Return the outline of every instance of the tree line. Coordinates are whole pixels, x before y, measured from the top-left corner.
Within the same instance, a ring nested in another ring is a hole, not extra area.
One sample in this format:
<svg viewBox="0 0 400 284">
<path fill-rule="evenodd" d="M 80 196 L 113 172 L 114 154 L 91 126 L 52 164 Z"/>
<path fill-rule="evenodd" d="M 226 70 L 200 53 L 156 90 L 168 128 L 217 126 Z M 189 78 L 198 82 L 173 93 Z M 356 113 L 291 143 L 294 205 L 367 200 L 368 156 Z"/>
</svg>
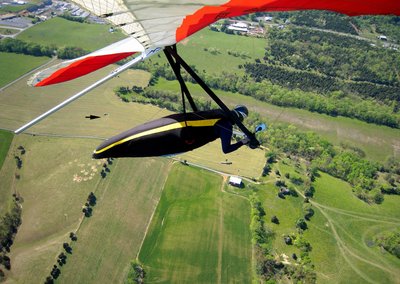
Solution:
<svg viewBox="0 0 400 284">
<path fill-rule="evenodd" d="M 36 56 L 44 56 L 51 57 L 55 55 L 61 59 L 71 59 L 79 57 L 84 55 L 89 52 L 79 47 L 74 47 L 68 46 L 63 48 L 59 48 L 54 45 L 47 46 L 21 40 L 12 38 L 6 38 L 0 41 L 0 52 L 6 52 L 22 54 Z"/>
<path fill-rule="evenodd" d="M 171 111 L 179 112 L 183 112 L 183 107 L 181 99 L 181 95 L 171 91 L 162 90 L 158 90 L 151 88 L 142 88 L 135 86 L 130 87 L 120 87 L 116 88 L 115 93 L 122 101 L 127 102 L 135 102 L 145 104 L 151 104 L 157 106 L 161 108 L 165 108 Z M 215 107 L 214 106 L 209 99 L 208 100 L 201 98 L 194 98 L 194 101 L 199 110 L 209 110 Z M 190 108 L 190 104 L 186 103 L 186 109 Z"/>
<path fill-rule="evenodd" d="M 400 100 L 395 99 L 387 105 L 373 99 L 380 96 L 398 97 L 400 93 L 400 88 L 397 94 L 394 87 L 373 84 L 366 82 L 348 82 L 347 87 L 342 90 L 333 87 L 337 79 L 325 76 L 327 80 L 321 79 L 322 75 L 309 75 L 304 71 L 294 71 L 290 72 L 284 67 L 248 63 L 246 67 L 251 76 L 240 76 L 233 73 L 223 72 L 219 74 L 212 74 L 204 73 L 200 75 L 210 88 L 233 92 L 253 97 L 258 100 L 285 107 L 294 107 L 334 116 L 343 116 L 357 119 L 368 122 L 400 129 Z M 169 80 L 175 80 L 175 76 L 168 64 L 150 64 L 140 64 L 138 68 L 146 70 L 152 73 L 151 85 L 156 83 L 158 77 L 163 77 Z M 346 95 L 348 89 L 353 89 L 361 93 L 365 91 L 369 94 L 363 99 Z M 183 77 L 187 82 L 195 83 L 190 76 L 183 72 Z M 323 93 L 314 90 L 316 85 L 325 90 Z"/>
<path fill-rule="evenodd" d="M 7 270 L 11 270 L 11 260 L 7 255 L 10 251 L 12 244 L 13 246 L 14 239 L 17 233 L 18 229 L 22 222 L 21 215 L 22 211 L 19 203 L 15 198 L 12 209 L 3 216 L 0 220 L 0 265 L 3 265 Z M 5 276 L 3 272 L 0 268 L 0 279 Z"/>
</svg>

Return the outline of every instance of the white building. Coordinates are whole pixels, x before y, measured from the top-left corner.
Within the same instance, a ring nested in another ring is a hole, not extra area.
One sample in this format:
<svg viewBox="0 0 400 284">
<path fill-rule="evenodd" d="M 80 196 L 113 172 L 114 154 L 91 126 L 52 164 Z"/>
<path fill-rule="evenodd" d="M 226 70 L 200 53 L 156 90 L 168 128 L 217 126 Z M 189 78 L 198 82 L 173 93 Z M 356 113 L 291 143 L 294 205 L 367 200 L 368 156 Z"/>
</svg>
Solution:
<svg viewBox="0 0 400 284">
<path fill-rule="evenodd" d="M 248 31 L 248 24 L 242 22 L 238 22 L 233 24 L 232 24 L 228 26 L 228 29 L 231 30 L 236 31 L 243 32 L 247 33 Z"/>
<path fill-rule="evenodd" d="M 241 188 L 243 186 L 242 179 L 238 177 L 232 176 L 229 179 L 229 184 L 233 186 L 239 187 Z"/>
</svg>

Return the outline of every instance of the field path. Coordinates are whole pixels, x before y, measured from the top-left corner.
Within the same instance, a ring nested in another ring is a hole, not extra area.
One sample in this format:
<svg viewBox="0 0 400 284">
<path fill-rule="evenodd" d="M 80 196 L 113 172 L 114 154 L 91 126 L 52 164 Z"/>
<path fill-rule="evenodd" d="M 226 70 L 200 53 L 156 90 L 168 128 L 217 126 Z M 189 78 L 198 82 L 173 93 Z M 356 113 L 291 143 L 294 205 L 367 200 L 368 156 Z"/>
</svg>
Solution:
<svg viewBox="0 0 400 284">
<path fill-rule="evenodd" d="M 340 214 L 347 215 L 359 219 L 373 222 L 377 222 L 388 223 L 398 225 L 400 224 L 399 222 L 386 221 L 377 219 L 380 216 L 374 215 L 377 218 L 365 217 L 363 216 L 372 216 L 372 214 L 364 213 L 359 213 L 335 208 L 323 205 L 309 199 L 310 204 L 320 211 L 327 221 L 335 239 L 340 253 L 347 263 L 353 270 L 355 272 L 368 283 L 376 283 L 376 281 L 372 279 L 355 265 L 348 256 L 350 256 L 384 271 L 388 273 L 392 276 L 392 279 L 397 279 L 398 271 L 390 266 L 385 266 L 381 264 L 359 255 L 348 247 L 342 239 L 337 231 L 337 227 L 341 226 L 336 225 L 327 211 L 331 211 Z M 302 192 L 295 188 L 297 193 L 304 198 L 306 198 Z M 346 233 L 343 227 L 342 230 Z"/>
<path fill-rule="evenodd" d="M 398 219 L 380 215 L 366 213 L 362 213 L 331 207 L 320 204 L 316 202 L 312 201 L 312 205 L 317 205 L 322 208 L 326 209 L 326 210 L 334 212 L 338 214 L 344 215 L 368 221 L 375 222 L 392 224 L 396 225 L 400 225 L 400 221 Z"/>
<path fill-rule="evenodd" d="M 218 200 L 219 204 L 219 227 L 218 232 L 219 230 L 218 250 L 217 274 L 217 283 L 221 284 L 222 276 L 222 257 L 223 249 L 224 229 L 224 216 L 223 201 L 221 196 Z M 227 176 L 223 176 L 223 180 L 221 184 L 220 190 L 223 194 L 224 191 L 224 187 L 227 179 Z"/>
</svg>

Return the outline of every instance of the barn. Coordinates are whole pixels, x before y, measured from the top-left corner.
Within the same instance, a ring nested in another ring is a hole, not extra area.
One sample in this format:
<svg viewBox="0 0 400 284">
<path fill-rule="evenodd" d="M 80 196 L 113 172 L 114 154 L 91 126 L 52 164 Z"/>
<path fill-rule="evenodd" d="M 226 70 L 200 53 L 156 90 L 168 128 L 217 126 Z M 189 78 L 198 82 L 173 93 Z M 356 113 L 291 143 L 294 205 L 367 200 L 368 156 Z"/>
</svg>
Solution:
<svg viewBox="0 0 400 284">
<path fill-rule="evenodd" d="M 242 179 L 238 177 L 232 176 L 229 179 L 229 184 L 236 187 L 242 188 L 243 186 Z"/>
</svg>

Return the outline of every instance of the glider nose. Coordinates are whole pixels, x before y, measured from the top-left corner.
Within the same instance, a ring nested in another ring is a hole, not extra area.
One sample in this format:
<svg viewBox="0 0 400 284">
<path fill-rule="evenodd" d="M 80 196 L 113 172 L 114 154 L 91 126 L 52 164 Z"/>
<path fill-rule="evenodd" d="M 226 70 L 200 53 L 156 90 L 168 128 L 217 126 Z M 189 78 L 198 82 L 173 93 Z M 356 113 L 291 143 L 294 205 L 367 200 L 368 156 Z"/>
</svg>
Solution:
<svg viewBox="0 0 400 284">
<path fill-rule="evenodd" d="M 100 159 L 104 158 L 102 154 L 100 153 L 96 153 L 96 151 L 94 151 L 92 155 L 92 158 L 95 159 Z"/>
</svg>

